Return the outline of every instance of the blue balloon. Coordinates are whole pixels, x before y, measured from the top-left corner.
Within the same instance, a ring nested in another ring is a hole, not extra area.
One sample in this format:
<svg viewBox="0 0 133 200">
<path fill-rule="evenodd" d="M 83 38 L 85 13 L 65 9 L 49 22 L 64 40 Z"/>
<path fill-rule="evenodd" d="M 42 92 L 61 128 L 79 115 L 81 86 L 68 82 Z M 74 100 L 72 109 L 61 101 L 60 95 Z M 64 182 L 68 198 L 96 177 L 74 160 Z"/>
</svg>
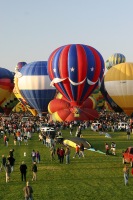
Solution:
<svg viewBox="0 0 133 200">
<path fill-rule="evenodd" d="M 51 82 L 47 72 L 47 61 L 36 61 L 38 62 L 34 62 L 24 65 L 19 72 L 18 81 L 18 87 L 22 96 L 30 106 L 36 110 L 38 110 L 37 111 L 40 117 L 42 114 L 42 112 L 46 112 L 47 111 L 49 102 L 53 99 L 56 93 L 56 89 L 54 87 L 50 86 L 50 82 Z"/>
</svg>

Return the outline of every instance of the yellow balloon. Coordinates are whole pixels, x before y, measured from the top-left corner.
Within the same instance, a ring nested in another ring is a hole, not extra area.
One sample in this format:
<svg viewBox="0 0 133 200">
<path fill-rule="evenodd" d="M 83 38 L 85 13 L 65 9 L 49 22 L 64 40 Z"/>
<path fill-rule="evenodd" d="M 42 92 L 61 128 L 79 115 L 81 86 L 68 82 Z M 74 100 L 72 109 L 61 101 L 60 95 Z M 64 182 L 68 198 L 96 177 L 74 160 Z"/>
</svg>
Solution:
<svg viewBox="0 0 133 200">
<path fill-rule="evenodd" d="M 116 103 L 118 105 L 122 108 L 127 115 L 131 115 L 133 112 L 133 63 L 122 63 L 112 67 L 112 68 L 108 70 L 105 76 L 104 81 L 105 87 L 107 91 L 110 96 Z"/>
</svg>

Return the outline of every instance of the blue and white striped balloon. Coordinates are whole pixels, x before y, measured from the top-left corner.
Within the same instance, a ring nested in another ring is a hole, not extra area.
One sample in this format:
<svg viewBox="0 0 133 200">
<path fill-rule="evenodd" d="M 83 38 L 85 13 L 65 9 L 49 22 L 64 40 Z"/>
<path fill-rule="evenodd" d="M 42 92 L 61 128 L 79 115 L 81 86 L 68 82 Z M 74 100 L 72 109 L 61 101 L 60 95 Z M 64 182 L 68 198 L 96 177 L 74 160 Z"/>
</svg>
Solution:
<svg viewBox="0 0 133 200">
<path fill-rule="evenodd" d="M 34 62 L 27 64 L 20 70 L 18 80 L 18 87 L 20 91 L 21 94 L 28 104 L 37 111 L 40 116 L 42 115 L 42 112 L 46 112 L 48 108 L 48 103 L 54 98 L 56 91 L 56 90 L 54 87 L 50 86 L 50 81 L 51 83 L 49 76 L 47 72 L 47 61 L 36 61 L 38 62 Z"/>
</svg>

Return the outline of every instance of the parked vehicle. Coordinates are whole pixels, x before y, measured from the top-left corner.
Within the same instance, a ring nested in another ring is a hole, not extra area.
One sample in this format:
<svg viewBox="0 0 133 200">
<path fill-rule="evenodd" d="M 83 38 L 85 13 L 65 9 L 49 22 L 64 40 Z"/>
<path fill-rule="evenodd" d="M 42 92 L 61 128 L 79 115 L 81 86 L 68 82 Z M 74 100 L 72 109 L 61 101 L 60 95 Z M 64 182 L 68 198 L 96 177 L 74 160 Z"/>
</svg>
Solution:
<svg viewBox="0 0 133 200">
<path fill-rule="evenodd" d="M 129 125 L 125 122 L 119 122 L 118 125 L 118 130 L 125 131 L 126 130 L 126 126 Z"/>
<path fill-rule="evenodd" d="M 55 134 L 56 132 L 54 128 L 52 127 L 46 127 L 42 126 L 41 128 L 40 126 L 40 131 L 43 132 L 47 137 L 47 135 L 54 139 L 55 138 Z"/>
<path fill-rule="evenodd" d="M 123 163 L 123 164 L 128 163 L 130 163 L 131 167 L 133 166 L 133 147 L 129 147 L 122 153 L 123 155 L 123 161 L 122 159 Z"/>
<path fill-rule="evenodd" d="M 101 124 L 102 123 L 92 123 L 91 126 L 91 130 L 96 131 L 98 131 L 99 127 Z"/>
</svg>

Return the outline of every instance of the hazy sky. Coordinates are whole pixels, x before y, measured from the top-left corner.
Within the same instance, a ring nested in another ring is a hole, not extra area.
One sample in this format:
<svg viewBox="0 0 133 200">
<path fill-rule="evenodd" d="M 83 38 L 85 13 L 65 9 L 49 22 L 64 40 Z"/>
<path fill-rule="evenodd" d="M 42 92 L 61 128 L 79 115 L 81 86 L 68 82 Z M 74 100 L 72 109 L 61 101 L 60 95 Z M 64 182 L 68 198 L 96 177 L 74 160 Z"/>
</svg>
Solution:
<svg viewBox="0 0 133 200">
<path fill-rule="evenodd" d="M 47 61 L 53 50 L 60 46 L 73 43 L 86 44 L 96 48 L 102 55 L 105 61 L 114 53 L 121 53 L 125 55 L 127 62 L 133 62 L 133 0 L 0 0 L 0 66 L 8 69 L 14 71 L 16 64 L 20 61 L 24 61 L 28 63 L 35 61 Z"/>
</svg>

